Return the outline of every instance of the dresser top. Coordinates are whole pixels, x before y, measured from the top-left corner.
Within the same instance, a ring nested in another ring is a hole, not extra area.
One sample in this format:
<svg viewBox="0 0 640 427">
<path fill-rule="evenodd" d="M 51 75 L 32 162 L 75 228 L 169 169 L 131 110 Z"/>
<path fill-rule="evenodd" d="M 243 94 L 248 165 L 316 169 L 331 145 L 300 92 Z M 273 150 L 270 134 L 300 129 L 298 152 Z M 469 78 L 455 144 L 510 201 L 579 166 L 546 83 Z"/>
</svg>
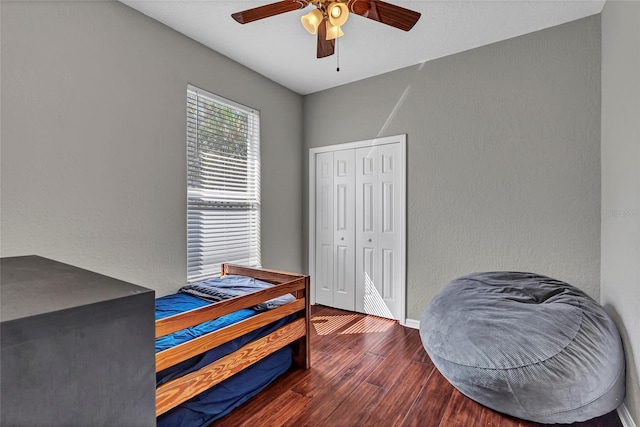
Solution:
<svg viewBox="0 0 640 427">
<path fill-rule="evenodd" d="M 149 289 L 66 264 L 37 256 L 0 258 L 0 320 L 4 322 L 73 308 L 86 305 L 104 302 L 142 293 L 155 292 Z"/>
</svg>

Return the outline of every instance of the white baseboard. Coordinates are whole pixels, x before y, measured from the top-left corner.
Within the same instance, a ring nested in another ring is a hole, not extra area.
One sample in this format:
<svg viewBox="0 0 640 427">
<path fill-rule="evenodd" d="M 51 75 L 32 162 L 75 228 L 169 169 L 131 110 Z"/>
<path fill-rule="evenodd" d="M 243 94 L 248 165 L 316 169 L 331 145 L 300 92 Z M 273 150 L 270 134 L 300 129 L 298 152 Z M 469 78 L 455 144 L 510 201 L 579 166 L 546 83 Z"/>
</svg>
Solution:
<svg viewBox="0 0 640 427">
<path fill-rule="evenodd" d="M 617 408 L 617 412 L 622 423 L 623 427 L 636 427 L 636 425 L 633 420 L 628 410 L 624 404 L 624 403 Z"/>
<path fill-rule="evenodd" d="M 419 320 L 412 319 L 406 318 L 404 326 L 406 327 L 415 329 L 419 329 L 420 324 Z"/>
</svg>

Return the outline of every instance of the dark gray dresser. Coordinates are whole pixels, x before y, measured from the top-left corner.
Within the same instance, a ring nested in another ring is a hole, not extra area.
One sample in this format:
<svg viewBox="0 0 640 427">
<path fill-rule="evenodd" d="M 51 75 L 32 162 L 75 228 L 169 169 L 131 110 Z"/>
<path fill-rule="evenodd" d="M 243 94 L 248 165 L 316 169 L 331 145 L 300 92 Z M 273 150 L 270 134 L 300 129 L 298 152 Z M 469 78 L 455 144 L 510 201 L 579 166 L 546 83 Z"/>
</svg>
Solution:
<svg viewBox="0 0 640 427">
<path fill-rule="evenodd" d="M 0 259 L 0 384 L 0 425 L 4 427 L 17 426 L 121 426 L 155 426 L 154 295 L 154 291 L 72 266 L 36 256 L 25 256 Z"/>
</svg>

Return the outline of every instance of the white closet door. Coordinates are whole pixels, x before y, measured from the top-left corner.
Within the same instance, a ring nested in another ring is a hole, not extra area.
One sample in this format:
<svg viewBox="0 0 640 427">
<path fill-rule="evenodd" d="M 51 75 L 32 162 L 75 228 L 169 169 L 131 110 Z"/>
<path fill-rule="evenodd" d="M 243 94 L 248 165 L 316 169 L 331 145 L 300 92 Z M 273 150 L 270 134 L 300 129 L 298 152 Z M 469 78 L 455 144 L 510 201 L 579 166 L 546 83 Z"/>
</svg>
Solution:
<svg viewBox="0 0 640 427">
<path fill-rule="evenodd" d="M 333 256 L 334 222 L 333 165 L 333 152 L 317 153 L 316 159 L 315 196 L 316 200 L 315 233 L 316 238 L 315 247 L 315 261 L 316 269 L 314 278 L 315 286 L 315 297 L 318 304 L 333 306 L 334 273 Z"/>
<path fill-rule="evenodd" d="M 370 140 L 311 149 L 310 154 L 310 255 L 309 262 L 315 299 L 313 303 L 405 321 L 405 222 L 405 187 L 406 135 L 398 135 Z"/>
<path fill-rule="evenodd" d="M 356 152 L 356 163 L 358 167 L 356 174 L 356 228 L 357 232 L 356 243 L 356 311 L 399 320 L 404 302 L 400 290 L 404 286 L 402 272 L 402 226 L 401 207 L 403 190 L 402 153 L 400 144 L 388 144 L 375 147 L 360 148 Z"/>
<path fill-rule="evenodd" d="M 333 307 L 351 311 L 355 310 L 355 201 L 355 174 L 354 167 L 355 155 L 354 150 L 341 150 L 333 152 L 334 168 L 333 172 L 334 212 L 334 269 L 335 285 L 333 299 Z"/>
</svg>

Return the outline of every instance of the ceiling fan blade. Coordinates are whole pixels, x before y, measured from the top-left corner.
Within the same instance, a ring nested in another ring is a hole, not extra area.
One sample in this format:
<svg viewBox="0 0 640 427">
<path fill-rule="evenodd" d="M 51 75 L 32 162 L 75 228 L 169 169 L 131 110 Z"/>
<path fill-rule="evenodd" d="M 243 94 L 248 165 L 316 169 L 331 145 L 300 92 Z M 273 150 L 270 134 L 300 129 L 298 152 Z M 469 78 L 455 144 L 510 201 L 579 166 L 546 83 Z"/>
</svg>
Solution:
<svg viewBox="0 0 640 427">
<path fill-rule="evenodd" d="M 358 15 L 386 24 L 405 31 L 409 31 L 413 27 L 420 17 L 420 13 L 395 5 L 379 0 L 349 0 L 348 6 L 350 11 Z"/>
<path fill-rule="evenodd" d="M 244 24 L 265 18 L 292 11 L 304 8 L 309 4 L 310 0 L 284 0 L 277 2 L 234 13 L 230 16 L 239 23 Z"/>
<path fill-rule="evenodd" d="M 326 24 L 327 18 L 324 18 L 317 30 L 317 58 L 322 58 L 333 55 L 334 53 L 335 39 L 331 40 L 326 40 Z"/>
</svg>

